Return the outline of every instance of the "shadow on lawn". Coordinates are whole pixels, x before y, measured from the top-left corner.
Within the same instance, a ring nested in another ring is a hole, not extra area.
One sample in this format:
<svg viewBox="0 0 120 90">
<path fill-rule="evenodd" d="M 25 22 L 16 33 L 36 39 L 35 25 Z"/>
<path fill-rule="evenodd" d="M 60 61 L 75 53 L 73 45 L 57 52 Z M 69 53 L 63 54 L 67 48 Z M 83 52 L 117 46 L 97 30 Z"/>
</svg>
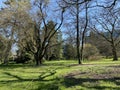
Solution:
<svg viewBox="0 0 120 90">
<path fill-rule="evenodd" d="M 81 78 L 78 79 L 74 78 L 64 78 L 64 79 L 62 82 L 59 78 L 58 80 L 56 79 L 53 81 L 49 83 L 45 83 L 39 84 L 38 88 L 34 90 L 61 90 L 60 87 L 60 86 L 64 86 L 66 88 L 70 88 L 76 86 L 80 86 L 86 89 L 78 88 L 80 89 L 76 88 L 78 89 L 73 88 L 71 89 L 78 90 L 94 90 L 92 89 L 97 90 L 107 90 L 105 89 L 112 90 L 120 90 L 120 87 L 105 86 L 96 85 L 97 82 L 100 81 L 106 81 L 111 82 L 119 86 L 120 84 L 120 82 L 117 82 L 117 80 L 120 80 L 120 78 L 116 78 L 104 79 L 97 79 L 83 78 L 85 79 Z M 94 86 L 92 85 L 93 86 L 87 85 L 82 84 L 84 83 L 87 82 L 95 84 Z"/>
<path fill-rule="evenodd" d="M 109 78 L 105 79 L 98 79 L 84 78 L 73 78 L 75 77 L 67 78 L 65 77 L 63 82 L 64 84 L 67 88 L 70 87 L 74 86 L 79 85 L 88 89 L 104 90 L 106 89 L 115 90 L 120 90 L 120 87 L 113 87 L 111 86 L 112 87 L 108 86 L 110 87 L 106 86 L 100 86 L 98 82 L 98 81 L 111 82 L 117 85 L 118 86 L 120 85 L 120 77 Z M 88 85 L 86 84 L 87 85 L 83 84 L 83 83 L 87 82 L 85 83 L 89 82 L 90 84 Z M 93 84 L 94 85 L 90 85 L 92 82 Z"/>
<path fill-rule="evenodd" d="M 18 80 L 3 80 L 1 81 L 0 79 L 0 82 L 7 82 L 5 83 L 10 82 L 18 82 L 31 81 L 31 80 L 34 81 L 52 81 L 54 79 L 47 80 L 43 80 L 46 78 L 50 76 L 52 76 L 57 72 L 54 70 L 51 71 L 41 72 L 38 78 L 36 79 L 32 78 L 34 79 L 25 79 L 17 75 L 13 75 L 13 74 L 7 72 L 3 72 L 4 74 L 17 79 Z"/>
<path fill-rule="evenodd" d="M 26 79 L 19 76 L 18 75 L 14 75 L 10 73 L 6 72 L 4 72 L 4 74 L 9 76 L 13 78 L 16 78 L 18 80 L 0 80 L 0 83 L 4 84 L 11 83 L 20 83 L 28 81 L 26 82 L 31 82 L 34 84 L 31 86 L 30 87 L 32 87 L 35 83 L 36 82 L 38 82 L 39 83 L 38 88 L 34 89 L 37 90 L 58 90 L 58 84 L 56 83 L 58 83 L 60 79 L 56 77 L 57 78 L 50 79 L 46 80 L 48 79 L 44 79 L 46 78 L 54 75 L 56 72 L 55 70 L 51 71 L 47 71 L 40 74 L 38 78 L 34 79 L 36 78 L 30 79 Z M 28 87 L 26 86 L 25 86 L 23 87 Z M 29 84 L 28 86 L 29 88 Z M 31 90 L 33 90 L 32 88 Z"/>
<path fill-rule="evenodd" d="M 22 82 L 29 81 L 27 82 L 31 81 L 30 82 L 32 81 L 34 86 L 34 82 L 36 82 L 36 80 L 39 84 L 38 83 L 38 88 L 34 89 L 37 90 L 60 90 L 60 87 L 63 86 L 66 88 L 68 88 L 76 86 L 80 86 L 89 90 L 92 89 L 99 90 L 103 90 L 107 89 L 112 90 L 120 90 L 120 87 L 117 87 L 118 86 L 120 85 L 120 77 L 109 78 L 105 79 L 98 79 L 84 78 L 80 78 L 68 77 L 64 77 L 60 78 L 54 77 L 53 79 L 49 79 L 47 80 L 44 78 L 51 76 L 53 76 L 56 72 L 54 69 L 53 71 L 45 72 L 41 73 L 39 77 L 36 79 L 26 79 L 22 78 L 17 75 L 14 75 L 10 73 L 6 72 L 3 73 L 9 76 L 18 79 L 16 80 L 3 80 L 1 81 L 0 79 L 0 83 L 1 83 L 5 84 L 9 82 L 11 83 Z M 108 86 L 100 86 L 98 82 L 99 81 L 110 82 L 115 84 L 116 86 L 116 87 Z M 84 83 L 86 83 L 89 82 L 90 84 L 88 85 Z M 78 89 L 76 90 L 81 90 L 82 89 Z M 77 89 L 73 89 L 75 90 Z"/>
</svg>

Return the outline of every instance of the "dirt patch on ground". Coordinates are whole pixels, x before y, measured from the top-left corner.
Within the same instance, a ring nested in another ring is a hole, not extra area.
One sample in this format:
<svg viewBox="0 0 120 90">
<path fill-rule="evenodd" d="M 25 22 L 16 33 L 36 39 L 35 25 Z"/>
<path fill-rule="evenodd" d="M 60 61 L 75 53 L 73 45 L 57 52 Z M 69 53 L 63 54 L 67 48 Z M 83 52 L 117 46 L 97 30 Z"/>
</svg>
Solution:
<svg viewBox="0 0 120 90">
<path fill-rule="evenodd" d="M 98 72 L 96 69 L 96 71 L 92 70 L 94 71 L 88 71 L 90 70 L 82 72 L 80 71 L 73 71 L 73 72 L 66 75 L 65 74 L 65 78 L 68 78 L 79 77 L 77 78 L 81 77 L 79 78 L 85 77 L 93 79 L 105 79 L 114 78 L 112 79 L 117 78 L 119 78 L 120 80 L 120 65 L 116 65 L 118 66 L 106 66 L 103 70 L 102 72 Z"/>
<path fill-rule="evenodd" d="M 91 78 L 94 79 L 109 79 L 114 78 L 118 78 L 120 77 L 109 74 L 94 74 L 94 76 L 93 74 Z"/>
<path fill-rule="evenodd" d="M 83 76 L 88 75 L 89 72 L 82 72 L 77 71 L 70 73 L 64 76 L 67 78 L 71 78 L 77 76 Z"/>
<path fill-rule="evenodd" d="M 112 66 L 107 66 L 109 67 L 116 68 L 120 68 L 120 65 L 116 65 Z"/>
</svg>

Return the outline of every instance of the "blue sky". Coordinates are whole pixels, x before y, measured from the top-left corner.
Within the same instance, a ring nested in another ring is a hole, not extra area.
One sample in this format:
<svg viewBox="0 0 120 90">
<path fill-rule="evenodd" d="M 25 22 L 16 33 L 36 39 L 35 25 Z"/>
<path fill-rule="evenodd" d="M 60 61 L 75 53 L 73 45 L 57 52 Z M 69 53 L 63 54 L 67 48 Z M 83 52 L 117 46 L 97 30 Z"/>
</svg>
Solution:
<svg viewBox="0 0 120 90">
<path fill-rule="evenodd" d="M 6 0 L 0 0 L 0 8 L 1 8 L 5 5 L 2 3 Z"/>
<path fill-rule="evenodd" d="M 6 0 L 0 0 L 0 6 L 2 2 Z"/>
<path fill-rule="evenodd" d="M 3 1 L 6 1 L 4 0 L 0 0 L 0 7 L 2 5 Z"/>
</svg>

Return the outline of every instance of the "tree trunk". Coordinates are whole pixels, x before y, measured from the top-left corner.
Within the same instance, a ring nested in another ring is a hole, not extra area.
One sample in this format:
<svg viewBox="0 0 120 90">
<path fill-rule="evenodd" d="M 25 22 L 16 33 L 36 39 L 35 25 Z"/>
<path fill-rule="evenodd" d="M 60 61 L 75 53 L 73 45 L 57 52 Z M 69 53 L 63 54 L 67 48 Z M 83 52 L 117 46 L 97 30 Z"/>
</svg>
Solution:
<svg viewBox="0 0 120 90">
<path fill-rule="evenodd" d="M 42 64 L 42 59 L 38 57 L 37 56 L 36 62 L 36 66 L 38 66 Z"/>
<path fill-rule="evenodd" d="M 36 62 L 36 66 L 38 66 L 42 64 L 43 56 L 44 55 L 39 55 L 37 52 L 34 56 L 35 62 Z"/>
<path fill-rule="evenodd" d="M 36 66 L 39 66 L 39 58 L 37 54 L 35 54 L 34 57 L 36 64 Z"/>
<path fill-rule="evenodd" d="M 76 24 L 77 36 L 77 42 L 76 40 L 77 46 L 77 54 L 78 60 L 78 64 L 82 64 L 80 56 L 80 46 L 79 33 L 79 7 L 78 0 L 77 1 L 76 8 L 77 8 L 76 21 L 77 19 Z"/>
<path fill-rule="evenodd" d="M 39 65 L 43 64 L 42 63 L 42 59 L 44 58 L 39 58 Z"/>
<path fill-rule="evenodd" d="M 10 51 L 12 47 L 12 43 L 14 42 L 10 41 L 9 41 L 6 49 L 4 55 L 4 64 L 8 64 L 8 56 L 9 58 Z M 12 39 L 11 38 L 11 40 L 12 40 Z"/>
<path fill-rule="evenodd" d="M 112 49 L 113 55 L 113 61 L 118 61 L 117 50 L 116 52 L 116 48 L 113 44 L 112 48 L 114 49 Z"/>
<path fill-rule="evenodd" d="M 86 8 L 85 14 L 86 12 L 85 18 L 86 16 L 86 20 L 84 29 L 82 35 L 82 41 L 81 45 L 80 56 L 81 60 L 83 60 L 83 52 L 85 39 L 85 34 L 87 29 L 88 23 L 88 11 L 87 2 L 86 5 L 85 9 Z"/>
</svg>

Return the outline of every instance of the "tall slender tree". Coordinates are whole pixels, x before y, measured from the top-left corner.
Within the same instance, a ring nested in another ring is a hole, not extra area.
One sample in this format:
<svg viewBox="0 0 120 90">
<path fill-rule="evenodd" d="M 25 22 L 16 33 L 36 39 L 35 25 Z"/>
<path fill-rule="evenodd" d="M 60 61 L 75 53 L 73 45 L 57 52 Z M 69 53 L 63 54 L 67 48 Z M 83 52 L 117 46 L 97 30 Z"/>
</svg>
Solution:
<svg viewBox="0 0 120 90">
<path fill-rule="evenodd" d="M 63 7 L 66 9 L 70 9 L 71 17 L 75 17 L 74 21 L 75 19 L 74 24 L 75 22 L 76 35 L 76 43 L 77 49 L 76 47 L 77 53 L 78 63 L 81 64 L 82 64 L 82 58 L 83 54 L 82 56 L 83 51 L 84 39 L 87 28 L 88 20 L 88 15 L 87 17 L 88 11 L 87 13 L 88 8 L 87 3 L 92 0 L 82 0 L 84 1 L 76 0 L 72 1 L 74 0 L 62 0 L 62 4 L 63 2 L 64 4 L 60 6 Z M 86 11 L 85 16 L 86 14 L 85 20 L 86 22 L 84 26 L 84 30 L 80 29 L 81 28 L 80 21 L 81 16 L 80 18 L 81 15 L 80 12 L 81 14 L 81 9 L 79 9 L 84 7 L 85 5 L 85 13 Z M 82 32 L 82 34 L 79 33 Z"/>
</svg>

